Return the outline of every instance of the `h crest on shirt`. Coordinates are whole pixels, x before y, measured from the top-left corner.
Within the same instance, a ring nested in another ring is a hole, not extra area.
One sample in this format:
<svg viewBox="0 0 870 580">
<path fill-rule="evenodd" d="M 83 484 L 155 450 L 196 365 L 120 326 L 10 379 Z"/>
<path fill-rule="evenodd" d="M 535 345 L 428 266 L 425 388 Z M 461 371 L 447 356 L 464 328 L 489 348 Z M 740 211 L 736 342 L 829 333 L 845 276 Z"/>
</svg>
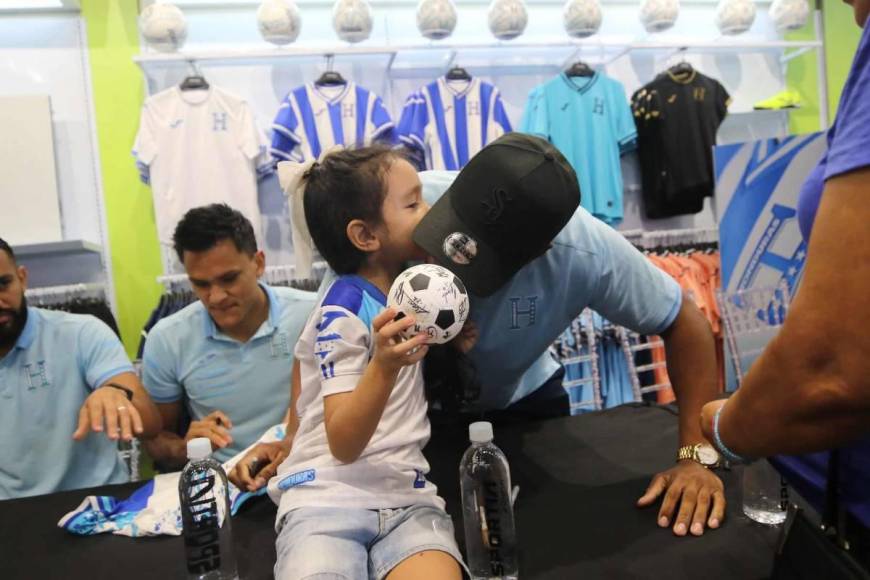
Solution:
<svg viewBox="0 0 870 580">
<path fill-rule="evenodd" d="M 510 329 L 514 330 L 522 328 L 520 324 L 521 320 L 526 322 L 525 327 L 530 327 L 534 325 L 536 320 L 537 300 L 538 296 L 532 296 L 523 298 L 517 297 L 513 297 L 509 299 L 511 308 L 511 324 Z M 522 305 L 520 301 L 524 301 Z"/>
<path fill-rule="evenodd" d="M 226 112 L 213 112 L 213 132 L 228 131 L 228 127 L 227 122 L 228 116 Z"/>
<path fill-rule="evenodd" d="M 27 390 L 34 390 L 39 387 L 49 387 L 50 383 L 46 367 L 46 363 L 43 359 L 30 363 L 25 363 L 22 367 L 23 376 L 27 384 Z"/>
</svg>

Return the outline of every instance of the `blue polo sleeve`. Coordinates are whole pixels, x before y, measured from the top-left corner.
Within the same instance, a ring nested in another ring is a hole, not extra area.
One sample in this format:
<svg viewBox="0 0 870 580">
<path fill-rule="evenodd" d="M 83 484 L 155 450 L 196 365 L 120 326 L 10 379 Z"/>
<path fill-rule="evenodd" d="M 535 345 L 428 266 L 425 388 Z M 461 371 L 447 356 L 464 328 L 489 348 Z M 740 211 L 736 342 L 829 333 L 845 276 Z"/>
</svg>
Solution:
<svg viewBox="0 0 870 580">
<path fill-rule="evenodd" d="M 434 170 L 420 172 L 419 175 L 422 186 L 422 195 L 424 199 L 430 206 L 437 202 L 450 186 L 458 175 L 458 171 Z"/>
<path fill-rule="evenodd" d="M 669 328 L 676 318 L 682 303 L 682 292 L 676 281 L 656 267 L 618 232 L 590 215 L 583 227 L 594 229 L 590 233 L 596 245 L 598 283 L 589 305 L 600 314 L 612 322 L 643 334 L 658 334 Z"/>
<path fill-rule="evenodd" d="M 78 361 L 80 370 L 90 388 L 95 390 L 113 377 L 120 374 L 134 371 L 119 339 L 105 323 L 92 316 L 84 316 L 78 332 Z"/>
<path fill-rule="evenodd" d="M 177 366 L 176 353 L 169 343 L 165 332 L 161 332 L 159 323 L 150 333 L 146 342 L 143 357 L 143 372 L 142 381 L 154 401 L 158 403 L 172 403 L 180 400 L 183 395 L 183 389 L 178 379 L 176 370 Z"/>
<path fill-rule="evenodd" d="M 870 26 L 866 26 L 864 30 L 840 100 L 836 121 L 827 157 L 826 180 L 870 165 Z"/>
</svg>

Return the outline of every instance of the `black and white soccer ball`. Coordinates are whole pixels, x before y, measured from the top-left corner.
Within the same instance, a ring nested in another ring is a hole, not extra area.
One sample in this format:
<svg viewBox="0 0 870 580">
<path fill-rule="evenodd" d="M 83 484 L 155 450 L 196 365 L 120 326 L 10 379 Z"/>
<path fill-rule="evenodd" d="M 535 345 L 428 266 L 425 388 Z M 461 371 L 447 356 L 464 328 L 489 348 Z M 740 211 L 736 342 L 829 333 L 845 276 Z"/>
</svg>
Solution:
<svg viewBox="0 0 870 580">
<path fill-rule="evenodd" d="M 387 306 L 415 318 L 415 324 L 403 333 L 404 338 L 411 338 L 422 332 L 428 333 L 429 338 L 427 342 L 441 344 L 447 342 L 458 335 L 469 315 L 469 298 L 465 287 L 461 280 L 446 268 L 433 264 L 421 264 L 407 269 L 396 278 L 387 296 Z"/>
</svg>

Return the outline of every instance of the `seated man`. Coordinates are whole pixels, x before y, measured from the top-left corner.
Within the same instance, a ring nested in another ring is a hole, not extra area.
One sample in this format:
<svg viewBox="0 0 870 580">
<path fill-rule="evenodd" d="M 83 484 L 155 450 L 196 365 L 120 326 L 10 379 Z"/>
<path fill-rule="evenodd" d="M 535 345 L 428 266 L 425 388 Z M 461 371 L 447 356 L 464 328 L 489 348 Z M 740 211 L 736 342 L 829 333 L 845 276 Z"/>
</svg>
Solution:
<svg viewBox="0 0 870 580">
<path fill-rule="evenodd" d="M 174 235 L 175 250 L 186 271 L 198 301 L 155 325 L 148 335 L 143 356 L 143 382 L 156 402 L 163 419 L 164 431 L 146 445 L 150 455 L 165 468 L 178 469 L 186 462 L 186 441 L 196 437 L 209 437 L 218 461 L 224 462 L 257 440 L 270 426 L 284 421 L 290 400 L 290 382 L 294 346 L 314 304 L 315 294 L 288 288 L 273 288 L 257 281 L 265 270 L 265 255 L 258 248 L 251 223 L 239 212 L 222 203 L 191 209 L 177 225 Z M 181 431 L 182 403 L 192 421 L 186 431 Z"/>
<path fill-rule="evenodd" d="M 155 406 L 138 380 L 118 338 L 105 324 L 93 316 L 72 314 L 28 307 L 25 296 L 27 270 L 18 264 L 10 246 L 0 238 L 0 500 L 51 493 L 57 491 L 128 482 L 130 473 L 118 453 L 118 439 L 152 436 L 160 431 L 160 417 Z"/>
</svg>

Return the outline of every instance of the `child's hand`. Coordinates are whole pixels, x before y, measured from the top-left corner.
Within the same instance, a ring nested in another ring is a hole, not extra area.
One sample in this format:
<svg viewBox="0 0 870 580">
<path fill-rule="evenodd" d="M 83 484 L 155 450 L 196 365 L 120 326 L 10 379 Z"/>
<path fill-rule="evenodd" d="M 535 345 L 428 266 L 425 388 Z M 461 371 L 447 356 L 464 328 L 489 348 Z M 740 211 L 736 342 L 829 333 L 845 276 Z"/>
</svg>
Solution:
<svg viewBox="0 0 870 580">
<path fill-rule="evenodd" d="M 476 344 L 479 338 L 479 330 L 475 323 L 470 320 L 467 320 L 459 334 L 449 343 L 458 351 L 463 354 L 467 354 Z"/>
<path fill-rule="evenodd" d="M 413 326 L 416 321 L 408 315 L 396 320 L 397 313 L 395 309 L 387 308 L 372 321 L 375 346 L 373 361 L 387 370 L 398 373 L 401 367 L 416 364 L 428 353 L 427 336 L 424 332 L 410 339 L 404 341 L 400 334 L 404 330 Z"/>
</svg>

